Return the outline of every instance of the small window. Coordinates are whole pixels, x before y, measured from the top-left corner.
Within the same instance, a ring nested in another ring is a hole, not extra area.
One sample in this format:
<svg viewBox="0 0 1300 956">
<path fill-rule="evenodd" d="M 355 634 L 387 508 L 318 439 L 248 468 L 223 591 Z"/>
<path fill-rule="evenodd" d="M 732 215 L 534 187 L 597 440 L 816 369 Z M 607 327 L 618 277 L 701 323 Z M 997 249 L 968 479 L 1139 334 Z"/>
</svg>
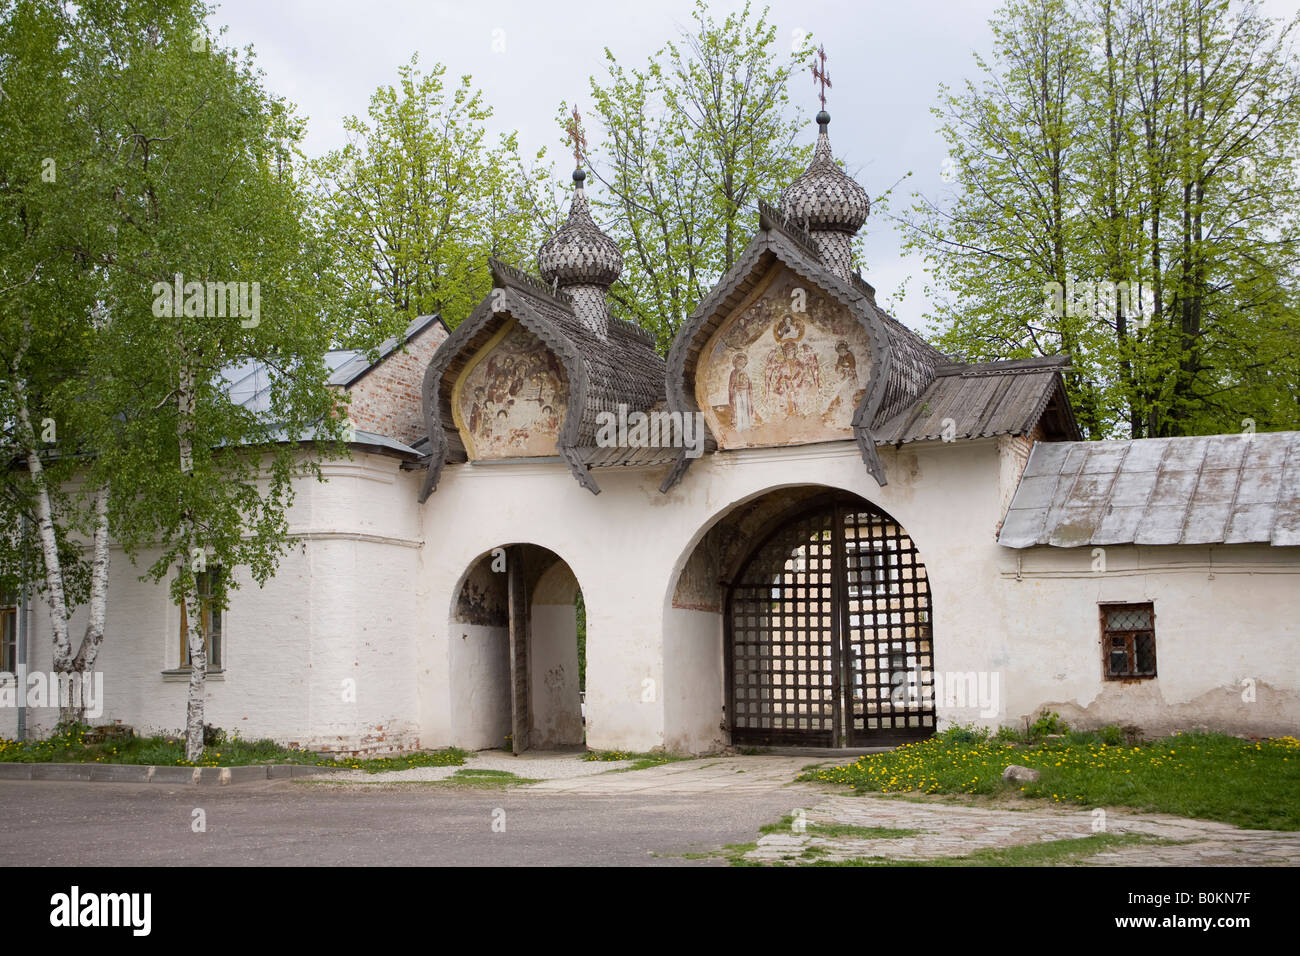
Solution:
<svg viewBox="0 0 1300 956">
<path fill-rule="evenodd" d="M 1156 656 L 1154 626 L 1154 608 L 1153 603 L 1101 605 L 1101 616 L 1104 674 L 1107 679 L 1143 679 L 1156 677 Z"/>
<path fill-rule="evenodd" d="M 198 588 L 198 594 L 203 620 L 203 631 L 208 654 L 208 668 L 221 669 L 223 660 L 222 612 L 214 605 L 213 598 L 214 590 L 221 572 L 220 567 L 213 567 L 195 575 Z M 180 627 L 179 640 L 181 668 L 188 668 L 190 663 L 190 655 L 188 643 L 188 624 L 186 607 L 182 604 L 180 608 Z"/>
<path fill-rule="evenodd" d="M 0 593 L 0 672 L 17 673 L 17 601 L 12 595 Z"/>
</svg>

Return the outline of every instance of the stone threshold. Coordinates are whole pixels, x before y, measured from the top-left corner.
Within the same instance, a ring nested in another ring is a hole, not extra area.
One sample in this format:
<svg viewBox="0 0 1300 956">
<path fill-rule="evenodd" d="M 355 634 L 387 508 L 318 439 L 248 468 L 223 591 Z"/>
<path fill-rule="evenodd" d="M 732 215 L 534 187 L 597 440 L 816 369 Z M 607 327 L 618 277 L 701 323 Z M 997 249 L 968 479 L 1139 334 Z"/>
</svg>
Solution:
<svg viewBox="0 0 1300 956">
<path fill-rule="evenodd" d="M 0 763 L 0 780 L 41 780 L 56 781 L 224 785 L 290 778 L 335 772 L 344 768 L 300 765 L 255 765 L 223 767 L 156 766 L 152 765 L 67 763 Z"/>
</svg>

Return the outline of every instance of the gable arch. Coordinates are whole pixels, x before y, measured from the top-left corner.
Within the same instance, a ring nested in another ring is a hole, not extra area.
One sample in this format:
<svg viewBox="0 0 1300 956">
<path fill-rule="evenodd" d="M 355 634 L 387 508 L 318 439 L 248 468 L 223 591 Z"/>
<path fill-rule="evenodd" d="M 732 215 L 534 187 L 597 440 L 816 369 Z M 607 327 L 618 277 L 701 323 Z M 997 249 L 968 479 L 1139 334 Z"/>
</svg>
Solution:
<svg viewBox="0 0 1300 956">
<path fill-rule="evenodd" d="M 852 417 L 850 428 L 868 471 L 881 486 L 887 482 L 870 429 L 877 416 L 916 395 L 928 385 L 942 354 L 876 308 L 872 288 L 858 277 L 843 280 L 820 261 L 810 236 L 764 205 L 760 218 L 761 228 L 734 265 L 685 322 L 675 338 L 667 364 L 667 399 L 671 410 L 686 413 L 702 412 L 696 399 L 698 367 L 705 345 L 773 268 L 786 268 L 845 308 L 863 330 L 869 343 L 872 372 Z M 691 461 L 683 454 L 660 488 L 665 492 L 680 481 Z M 706 428 L 705 450 L 714 451 L 719 447 L 718 436 Z"/>
<path fill-rule="evenodd" d="M 430 443 L 430 461 L 420 497 L 423 503 L 435 489 L 450 451 L 463 455 L 465 448 L 451 448 L 450 435 L 456 435 L 456 446 L 461 445 L 456 423 L 452 394 L 455 384 L 467 367 L 508 323 L 513 321 L 534 335 L 559 358 L 568 380 L 567 408 L 557 441 L 557 449 L 584 484 L 590 481 L 584 465 L 573 455 L 586 403 L 588 375 L 580 354 L 572 342 L 536 313 L 522 296 L 509 286 L 500 286 L 492 291 L 452 333 L 436 353 L 426 369 L 422 386 L 422 400 Z"/>
</svg>

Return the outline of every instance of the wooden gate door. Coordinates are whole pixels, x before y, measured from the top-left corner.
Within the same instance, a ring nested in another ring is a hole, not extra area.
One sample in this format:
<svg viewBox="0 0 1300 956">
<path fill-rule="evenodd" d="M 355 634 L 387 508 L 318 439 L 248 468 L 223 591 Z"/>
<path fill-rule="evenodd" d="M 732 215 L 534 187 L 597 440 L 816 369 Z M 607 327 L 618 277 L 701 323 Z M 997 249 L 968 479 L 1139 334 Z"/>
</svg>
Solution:
<svg viewBox="0 0 1300 956">
<path fill-rule="evenodd" d="M 746 559 L 728 590 L 726 617 L 727 704 L 733 744 L 861 747 L 893 744 L 924 738 L 934 732 L 932 617 L 927 575 L 912 540 L 892 518 L 857 496 L 837 495 L 806 503 L 782 518 Z"/>
</svg>

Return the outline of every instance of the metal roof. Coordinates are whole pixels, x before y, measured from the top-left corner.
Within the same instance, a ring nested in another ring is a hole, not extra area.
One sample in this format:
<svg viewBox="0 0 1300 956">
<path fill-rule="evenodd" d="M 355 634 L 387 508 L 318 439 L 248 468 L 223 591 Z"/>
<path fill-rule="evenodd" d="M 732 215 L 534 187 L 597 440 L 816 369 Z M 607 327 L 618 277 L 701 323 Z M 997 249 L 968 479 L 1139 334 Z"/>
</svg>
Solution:
<svg viewBox="0 0 1300 956">
<path fill-rule="evenodd" d="M 876 443 L 899 445 L 915 441 L 983 438 L 1002 434 L 1017 435 L 1029 434 L 1055 398 L 1059 414 L 1052 417 L 1057 430 L 1063 430 L 1066 438 L 1082 438 L 1068 409 L 1060 371 L 1070 361 L 1065 355 L 1040 358 L 989 362 L 970 365 L 952 363 L 938 366 L 935 377 L 911 404 L 871 429 Z"/>
<path fill-rule="evenodd" d="M 270 410 L 270 399 L 272 374 L 264 363 L 249 358 L 225 368 L 220 373 L 227 383 L 226 389 L 232 401 L 260 415 Z M 326 353 L 324 362 L 331 372 L 330 384 L 341 384 L 335 381 L 341 367 L 352 364 L 358 355 L 364 363 L 364 354 L 355 350 L 337 350 Z"/>
<path fill-rule="evenodd" d="M 271 389 L 274 373 L 262 362 L 250 359 L 228 366 L 219 373 L 226 383 L 226 390 L 232 401 L 263 418 L 269 417 Z M 381 344 L 379 358 L 374 364 L 368 360 L 364 351 L 352 349 L 330 351 L 325 354 L 324 363 L 331 373 L 327 384 L 347 387 L 397 348 L 400 339 L 393 337 Z M 356 429 L 354 444 L 378 448 L 405 456 L 418 457 L 421 453 L 408 445 L 389 437 Z M 405 342 L 440 318 L 437 314 L 417 317 L 408 326 L 400 341 Z M 304 441 L 314 439 L 314 430 L 310 429 L 298 436 L 289 435 L 283 428 L 272 433 L 272 440 L 277 442 Z"/>
<path fill-rule="evenodd" d="M 327 353 L 326 361 L 333 373 L 328 381 L 330 385 L 348 386 L 371 368 L 378 364 L 398 347 L 399 337 L 391 337 L 380 345 L 377 361 L 371 362 L 363 350 L 338 350 Z M 415 317 L 400 338 L 400 343 L 405 343 L 433 322 L 442 320 L 438 314 L 433 314 Z"/>
<path fill-rule="evenodd" d="M 1089 442 L 1038 442 L 1034 447 L 999 535 L 999 544 L 1014 548 L 1048 545 L 1067 547 L 1134 543 L 1142 545 L 1270 543 L 1277 546 L 1300 545 L 1300 431 Z"/>
</svg>

